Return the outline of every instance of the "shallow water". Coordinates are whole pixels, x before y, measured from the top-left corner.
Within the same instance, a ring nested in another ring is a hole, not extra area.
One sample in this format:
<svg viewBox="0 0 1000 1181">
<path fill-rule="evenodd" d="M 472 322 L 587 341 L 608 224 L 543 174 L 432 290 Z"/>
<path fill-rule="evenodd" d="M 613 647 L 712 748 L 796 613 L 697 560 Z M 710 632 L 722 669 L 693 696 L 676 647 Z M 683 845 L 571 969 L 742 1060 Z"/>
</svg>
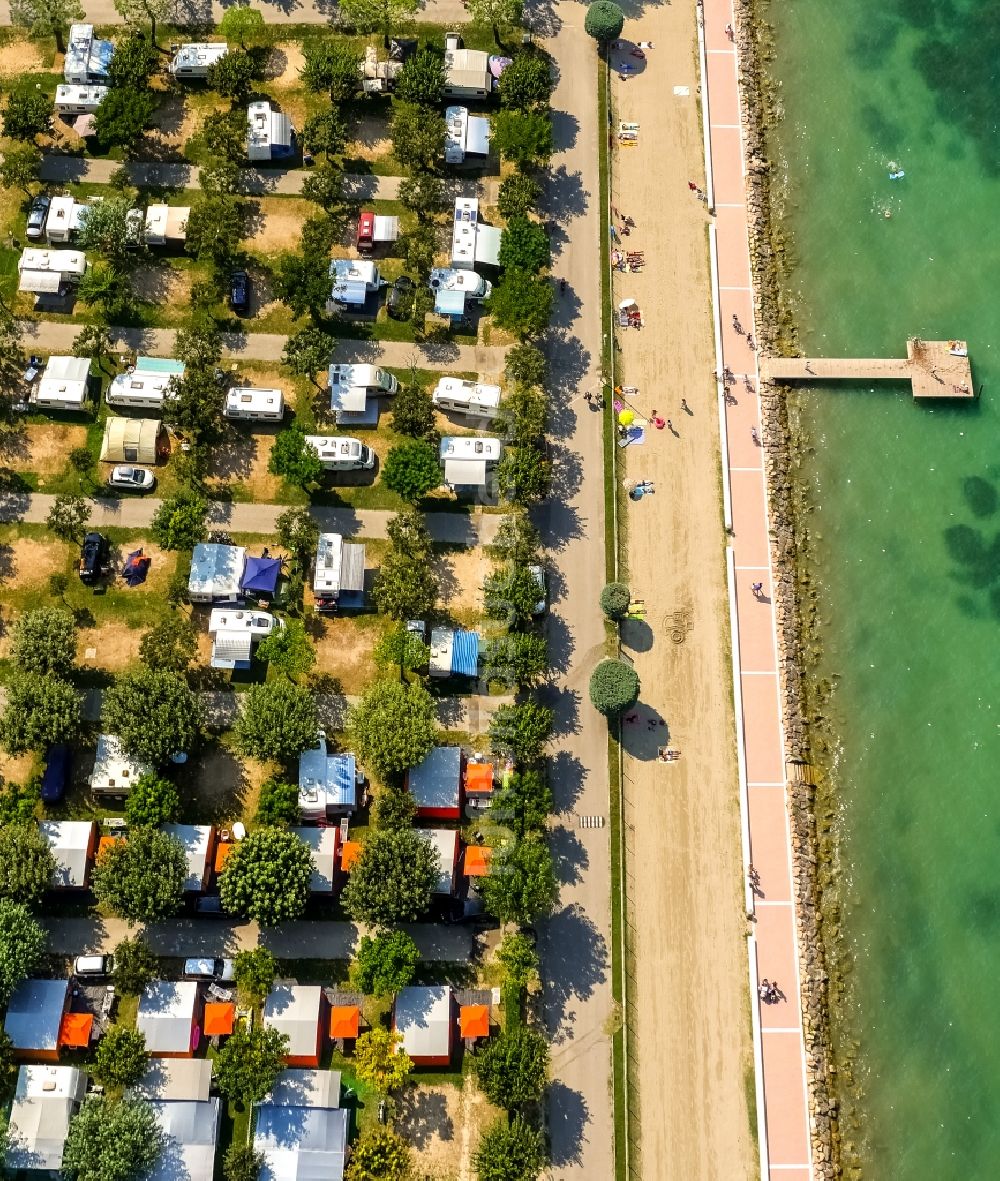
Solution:
<svg viewBox="0 0 1000 1181">
<path fill-rule="evenodd" d="M 857 0 L 795 0 L 771 6 L 784 119 L 777 136 L 788 171 L 786 219 L 797 263 L 792 279 L 803 351 L 829 355 L 903 355 L 907 336 L 968 339 L 980 401 L 974 405 L 946 407 L 915 403 L 903 386 L 828 386 L 801 393 L 796 403 L 815 450 L 803 472 L 818 509 L 811 518 L 821 592 L 823 672 L 838 676 L 831 712 L 840 750 L 836 775 L 846 888 L 845 935 L 856 961 L 846 1027 L 861 1040 L 866 1176 L 912 1181 L 1000 1176 L 1000 1038 L 995 1000 L 1000 979 L 1000 602 L 1000 201 L 1000 3 L 888 0 L 877 8 Z M 893 161 L 907 173 L 899 182 L 887 177 Z"/>
</svg>

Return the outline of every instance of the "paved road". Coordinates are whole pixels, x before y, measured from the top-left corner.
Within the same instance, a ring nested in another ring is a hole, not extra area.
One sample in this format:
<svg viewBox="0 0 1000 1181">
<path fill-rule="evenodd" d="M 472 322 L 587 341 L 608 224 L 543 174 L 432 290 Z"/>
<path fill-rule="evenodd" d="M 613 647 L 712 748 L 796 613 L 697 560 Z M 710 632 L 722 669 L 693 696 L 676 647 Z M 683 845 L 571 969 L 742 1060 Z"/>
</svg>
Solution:
<svg viewBox="0 0 1000 1181">
<path fill-rule="evenodd" d="M 497 374 L 502 371 L 506 349 L 499 347 L 458 345 L 448 341 L 442 343 L 340 339 L 337 343 L 333 359 L 338 362 L 377 362 L 391 367 L 406 368 L 412 365 L 433 370 Z M 21 321 L 24 348 L 57 354 L 70 354 L 82 324 L 47 321 Z M 279 362 L 287 337 L 278 334 L 252 333 L 227 333 L 222 336 L 224 354 L 231 357 L 263 361 Z M 144 329 L 113 327 L 109 329 L 113 343 L 129 351 L 155 355 L 170 355 L 174 349 L 176 329 Z"/>
<path fill-rule="evenodd" d="M 491 544 L 501 518 L 499 514 L 432 513 L 425 514 L 432 539 L 439 542 L 472 546 Z M 309 511 L 323 531 L 374 539 L 386 538 L 386 523 L 394 514 L 387 510 L 362 510 L 316 506 Z M 270 534 L 274 532 L 276 518 L 289 506 L 212 502 L 209 520 L 211 525 L 225 528 L 234 533 Z M 89 523 L 94 527 L 147 528 L 161 501 L 154 498 L 101 499 L 91 501 L 92 510 Z M 55 499 L 55 495 L 34 493 L 24 495 L 6 494 L 0 502 L 0 521 L 22 521 L 30 523 L 44 523 Z"/>
<path fill-rule="evenodd" d="M 146 926 L 144 933 L 156 955 L 182 958 L 207 955 L 228 955 L 260 945 L 268 947 L 278 959 L 304 959 L 347 960 L 352 957 L 359 932 L 353 924 L 345 922 L 299 921 L 262 931 L 255 922 L 179 919 Z M 43 920 L 49 935 L 49 952 L 70 955 L 112 951 L 118 942 L 137 933 L 123 919 L 89 917 Z M 475 939 L 468 930 L 440 924 L 413 924 L 404 927 L 417 944 L 422 959 L 465 963 L 473 956 Z"/>
</svg>

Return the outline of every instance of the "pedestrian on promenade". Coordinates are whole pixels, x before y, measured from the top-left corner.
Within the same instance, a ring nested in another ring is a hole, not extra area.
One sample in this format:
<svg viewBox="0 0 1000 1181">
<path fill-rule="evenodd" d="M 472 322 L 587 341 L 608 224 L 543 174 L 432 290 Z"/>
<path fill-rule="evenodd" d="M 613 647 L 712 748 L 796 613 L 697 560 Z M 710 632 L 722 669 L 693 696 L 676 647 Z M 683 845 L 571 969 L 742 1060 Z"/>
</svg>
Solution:
<svg viewBox="0 0 1000 1181">
<path fill-rule="evenodd" d="M 744 331 L 737 314 L 734 313 L 732 317 L 732 324 L 734 329 L 738 335 L 743 335 Z"/>
<path fill-rule="evenodd" d="M 727 37 L 731 42 L 734 41 L 734 32 L 732 24 L 727 24 L 725 28 L 725 33 Z"/>
<path fill-rule="evenodd" d="M 759 598 L 761 596 L 763 589 L 763 583 L 759 581 L 752 584 L 751 590 L 755 598 Z M 751 872 L 751 878 L 753 875 Z"/>
<path fill-rule="evenodd" d="M 755 351 L 755 344 L 754 337 L 752 333 L 747 333 L 747 342 L 749 347 L 751 351 Z"/>
<path fill-rule="evenodd" d="M 751 434 L 754 445 L 759 446 L 760 444 L 760 439 L 756 427 L 752 426 L 751 429 Z"/>
</svg>

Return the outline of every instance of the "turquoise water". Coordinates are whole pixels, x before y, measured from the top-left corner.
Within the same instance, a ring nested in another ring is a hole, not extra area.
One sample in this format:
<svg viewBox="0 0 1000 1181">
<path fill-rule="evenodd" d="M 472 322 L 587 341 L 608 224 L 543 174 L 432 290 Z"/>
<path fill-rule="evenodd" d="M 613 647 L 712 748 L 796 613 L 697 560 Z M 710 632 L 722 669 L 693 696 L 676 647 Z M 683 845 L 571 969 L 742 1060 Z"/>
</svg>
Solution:
<svg viewBox="0 0 1000 1181">
<path fill-rule="evenodd" d="M 902 355 L 907 336 L 968 339 L 980 402 L 947 408 L 916 404 L 903 387 L 829 386 L 800 394 L 796 406 L 814 447 L 802 474 L 818 507 L 813 516 L 824 647 L 823 672 L 838 677 L 830 713 L 839 748 L 835 779 L 845 883 L 845 934 L 854 962 L 847 1026 L 860 1042 L 865 1176 L 905 1181 L 1000 1177 L 1000 658 L 1000 81 L 1000 2 L 886 0 L 879 8 L 858 0 L 795 0 L 771 7 L 784 118 L 777 135 L 787 172 L 786 220 L 797 263 L 792 279 L 803 351 L 831 355 Z M 890 161 L 906 170 L 903 181 L 888 180 Z"/>
</svg>

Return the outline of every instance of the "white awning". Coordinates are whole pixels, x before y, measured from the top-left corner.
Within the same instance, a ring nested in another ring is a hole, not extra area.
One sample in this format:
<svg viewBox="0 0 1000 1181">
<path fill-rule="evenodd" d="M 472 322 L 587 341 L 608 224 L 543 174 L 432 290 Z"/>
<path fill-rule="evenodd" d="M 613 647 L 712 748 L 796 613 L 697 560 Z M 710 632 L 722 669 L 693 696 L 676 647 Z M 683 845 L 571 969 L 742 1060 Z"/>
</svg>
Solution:
<svg viewBox="0 0 1000 1181">
<path fill-rule="evenodd" d="M 445 464 L 445 478 L 447 483 L 453 486 L 483 486 L 486 482 L 486 460 L 448 459 Z"/>
<path fill-rule="evenodd" d="M 21 271 L 18 288 L 20 291 L 38 294 L 58 294 L 63 282 L 63 277 L 59 272 L 49 271 L 26 271 Z"/>
</svg>

